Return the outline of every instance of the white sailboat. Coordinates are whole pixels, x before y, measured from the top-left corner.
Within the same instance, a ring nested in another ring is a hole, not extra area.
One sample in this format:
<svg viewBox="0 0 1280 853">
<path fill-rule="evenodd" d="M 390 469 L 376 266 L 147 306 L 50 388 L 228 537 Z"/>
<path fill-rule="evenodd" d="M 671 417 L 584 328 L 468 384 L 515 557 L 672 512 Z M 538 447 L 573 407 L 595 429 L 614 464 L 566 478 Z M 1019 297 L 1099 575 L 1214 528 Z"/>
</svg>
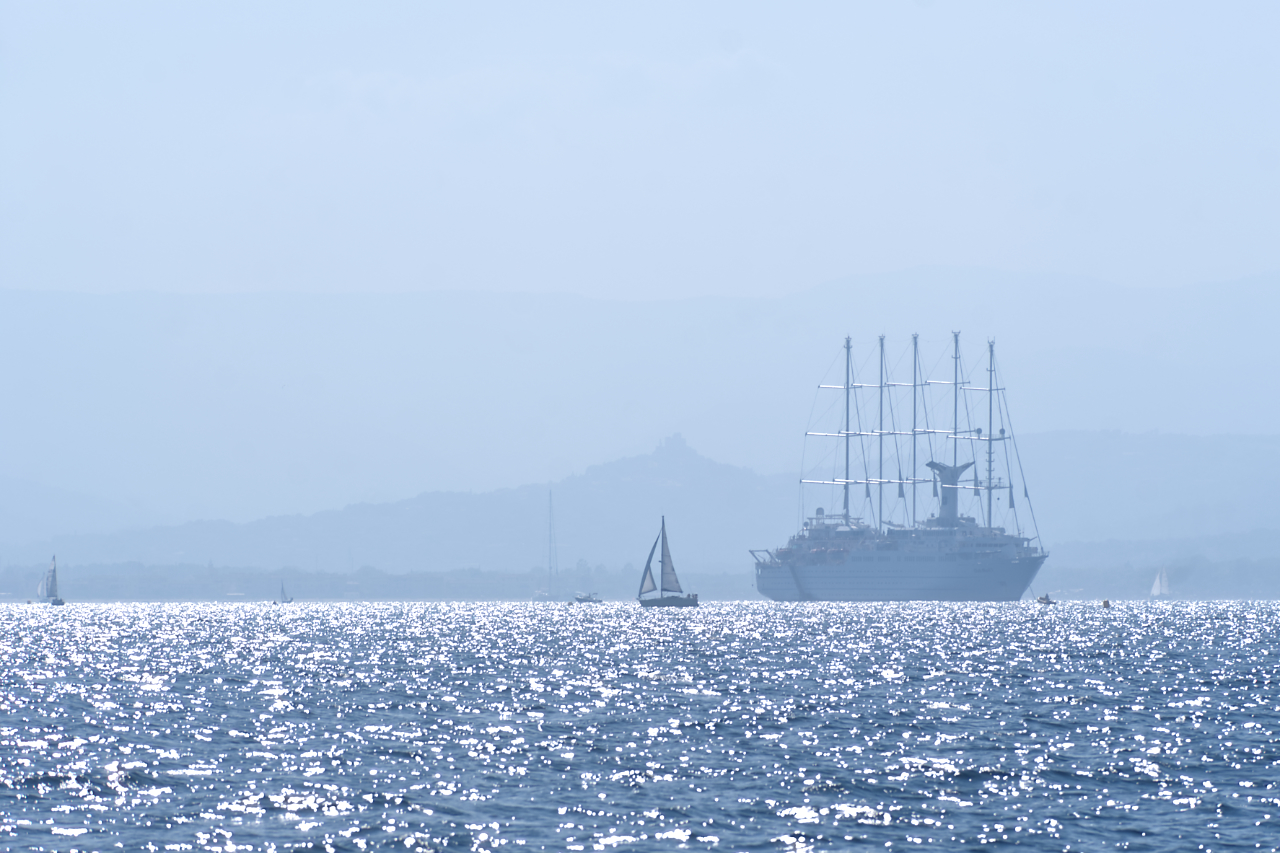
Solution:
<svg viewBox="0 0 1280 853">
<path fill-rule="evenodd" d="M 1170 587 L 1166 569 L 1161 568 L 1158 573 L 1153 583 L 1150 596 L 1154 599 L 1167 599 L 1171 598 Z"/>
<path fill-rule="evenodd" d="M 56 555 L 52 560 L 49 568 L 40 583 L 37 592 L 37 597 L 54 606 L 61 606 L 65 604 L 64 600 L 59 596 L 57 578 Z"/>
<path fill-rule="evenodd" d="M 280 604 L 289 604 L 293 602 L 293 599 L 286 594 L 285 587 L 282 580 L 281 584 L 280 597 Z"/>
<path fill-rule="evenodd" d="M 665 516 L 663 519 L 659 535 L 650 551 L 643 573 L 638 598 L 643 607 L 693 607 L 698 605 L 698 598 L 696 594 L 685 594 L 678 580 L 671 557 L 665 527 Z M 656 583 L 652 570 L 652 560 L 660 542 L 661 550 L 660 580 Z"/>
</svg>

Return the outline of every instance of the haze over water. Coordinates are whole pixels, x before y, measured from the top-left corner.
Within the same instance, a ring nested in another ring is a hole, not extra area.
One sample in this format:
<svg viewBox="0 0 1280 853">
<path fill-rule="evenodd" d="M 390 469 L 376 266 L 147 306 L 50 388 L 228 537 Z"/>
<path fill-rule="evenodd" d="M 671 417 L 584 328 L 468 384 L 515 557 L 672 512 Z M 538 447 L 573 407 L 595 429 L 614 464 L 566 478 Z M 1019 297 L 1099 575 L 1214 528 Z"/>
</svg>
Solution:
<svg viewBox="0 0 1280 853">
<path fill-rule="evenodd" d="M 862 842 L 880 849 L 1021 841 L 1037 849 L 1277 849 L 1276 745 L 1280 722 L 1275 686 L 1279 606 L 1267 602 L 1036 606 L 1032 604 L 710 604 L 691 612 L 648 612 L 631 605 L 481 604 L 7 606 L 0 608 L 0 645 L 6 661 L 0 705 L 0 845 L 44 849 L 474 849 L 824 850 Z"/>
</svg>

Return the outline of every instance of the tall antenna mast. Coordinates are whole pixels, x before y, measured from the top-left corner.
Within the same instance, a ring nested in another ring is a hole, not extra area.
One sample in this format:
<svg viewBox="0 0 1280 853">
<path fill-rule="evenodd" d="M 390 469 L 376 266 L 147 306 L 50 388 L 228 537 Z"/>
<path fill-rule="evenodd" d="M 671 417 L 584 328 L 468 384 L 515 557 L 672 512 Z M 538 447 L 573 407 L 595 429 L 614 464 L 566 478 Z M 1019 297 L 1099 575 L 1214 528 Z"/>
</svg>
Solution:
<svg viewBox="0 0 1280 853">
<path fill-rule="evenodd" d="M 995 378 L 994 355 L 994 341 L 989 339 L 988 395 L 989 399 L 989 419 L 987 435 L 987 524 L 989 528 L 994 527 L 992 508 L 994 489 L 993 479 L 994 451 L 994 410 Z"/>
<path fill-rule="evenodd" d="M 952 437 L 953 457 L 952 466 L 958 465 L 958 407 L 960 384 L 959 365 L 960 367 L 959 332 L 953 332 L 954 349 L 953 354 L 954 369 L 953 394 L 953 428 Z"/>
<path fill-rule="evenodd" d="M 912 455 L 911 460 L 912 502 L 911 519 L 913 527 L 917 522 L 916 509 L 917 469 L 917 401 L 918 379 L 918 334 L 913 334 L 913 381 L 912 386 L 913 390 L 912 409 Z"/>
<path fill-rule="evenodd" d="M 878 490 L 878 528 L 882 530 L 884 526 L 883 505 L 883 487 L 884 483 L 883 460 L 883 451 L 884 429 L 883 419 L 884 409 L 885 378 L 884 335 L 880 335 L 879 339 L 880 361 L 879 404 L 878 449 L 879 456 L 877 480 Z"/>
<path fill-rule="evenodd" d="M 850 449 L 850 434 L 851 430 L 850 411 L 851 388 L 852 382 L 851 337 L 847 336 L 845 343 L 846 355 L 845 410 L 844 448 L 845 454 L 843 496 L 843 512 L 846 525 L 848 525 L 850 517 L 849 507 Z"/>
</svg>

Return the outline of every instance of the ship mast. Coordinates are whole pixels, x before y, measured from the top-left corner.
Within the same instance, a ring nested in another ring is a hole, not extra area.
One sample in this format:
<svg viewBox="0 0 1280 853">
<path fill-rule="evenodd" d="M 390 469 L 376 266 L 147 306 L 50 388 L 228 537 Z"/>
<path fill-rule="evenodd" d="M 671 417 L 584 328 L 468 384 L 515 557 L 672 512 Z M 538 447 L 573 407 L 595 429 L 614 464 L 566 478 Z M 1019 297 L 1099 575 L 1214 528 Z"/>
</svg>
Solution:
<svg viewBox="0 0 1280 853">
<path fill-rule="evenodd" d="M 988 395 L 989 401 L 989 419 L 987 433 L 987 528 L 995 527 L 992 511 L 994 488 L 993 476 L 994 472 L 994 397 L 996 389 L 995 382 L 994 351 L 994 341 L 989 339 Z"/>
<path fill-rule="evenodd" d="M 846 359 L 845 403 L 844 456 L 843 512 L 845 524 L 849 524 L 850 514 L 849 510 L 850 444 L 851 433 L 850 408 L 852 377 L 851 346 L 851 337 L 847 336 L 845 341 Z"/>
<path fill-rule="evenodd" d="M 880 368 L 879 397 L 878 456 L 879 455 L 877 480 L 878 492 L 878 528 L 882 530 L 884 526 L 883 505 L 883 489 L 884 481 L 883 458 L 884 425 L 883 421 L 884 409 L 885 375 L 884 335 L 880 335 L 879 340 Z"/>
<path fill-rule="evenodd" d="M 912 499 L 911 522 L 914 527 L 917 523 L 916 511 L 917 469 L 917 412 L 918 372 L 919 363 L 918 354 L 918 334 L 913 334 L 913 381 L 912 386 L 913 390 L 912 409 L 912 448 L 911 465 Z"/>
</svg>

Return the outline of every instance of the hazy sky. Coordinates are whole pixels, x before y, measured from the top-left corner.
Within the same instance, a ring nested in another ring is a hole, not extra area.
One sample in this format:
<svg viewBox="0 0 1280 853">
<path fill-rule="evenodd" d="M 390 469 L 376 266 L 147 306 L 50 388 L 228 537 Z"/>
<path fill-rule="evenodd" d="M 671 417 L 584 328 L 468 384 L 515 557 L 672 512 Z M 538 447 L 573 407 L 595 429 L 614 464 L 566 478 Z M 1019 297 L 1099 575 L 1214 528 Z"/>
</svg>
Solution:
<svg viewBox="0 0 1280 853">
<path fill-rule="evenodd" d="M 1280 113 L 1278 101 L 1280 7 L 1274 3 L 477 3 L 2 3 L 0 11 L 0 287 L 17 289 L 223 291 L 516 290 L 643 298 L 688 294 L 781 294 L 850 275 L 941 265 L 1065 275 L 1142 286 L 1225 280 L 1280 270 Z"/>
<path fill-rule="evenodd" d="M 980 354 L 987 336 L 999 340 L 1020 429 L 1275 433 L 1271 319 L 1280 308 L 1280 50 L 1280 5 L 1145 3 L 336 3 L 0 2 L 0 489 L 19 506 L 60 489 L 145 508 L 145 518 L 250 517 L 398 498 L 433 489 L 488 489 L 549 480 L 652 447 L 676 431 L 712 458 L 769 472 L 797 471 L 814 389 L 848 333 L 865 354 L 883 332 L 901 354 L 914 331 L 940 353 L 956 328 Z"/>
</svg>

